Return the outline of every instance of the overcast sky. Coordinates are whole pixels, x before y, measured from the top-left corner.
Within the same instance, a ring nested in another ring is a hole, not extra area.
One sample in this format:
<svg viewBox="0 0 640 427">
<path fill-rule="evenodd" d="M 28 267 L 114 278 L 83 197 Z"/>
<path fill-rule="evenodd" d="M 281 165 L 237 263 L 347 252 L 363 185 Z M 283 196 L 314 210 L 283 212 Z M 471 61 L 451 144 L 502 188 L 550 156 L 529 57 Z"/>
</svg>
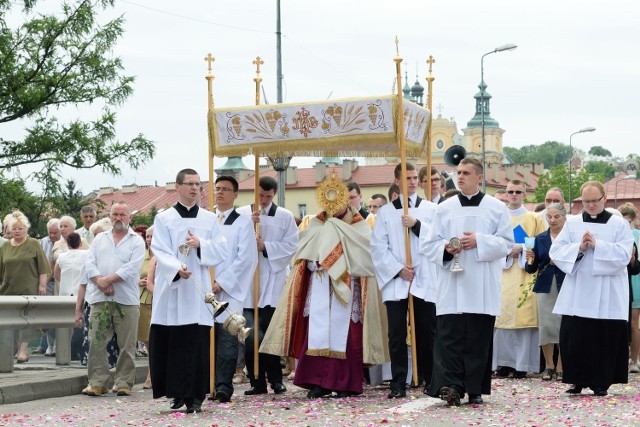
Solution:
<svg viewBox="0 0 640 427">
<path fill-rule="evenodd" d="M 460 131 L 473 116 L 482 55 L 505 43 L 517 43 L 517 50 L 489 55 L 484 60 L 485 81 L 492 96 L 491 113 L 505 131 L 504 145 L 518 147 L 553 140 L 569 143 L 569 134 L 590 125 L 598 131 L 574 136 L 572 145 L 583 150 L 600 144 L 619 156 L 639 151 L 636 126 L 640 102 L 640 25 L 640 2 L 632 0 L 597 1 L 593 0 L 484 1 L 370 0 L 281 0 L 284 102 L 293 102 L 390 94 L 394 80 L 395 35 L 400 39 L 400 51 L 412 85 L 417 76 L 425 87 L 428 55 L 434 55 L 434 106 L 442 105 L 442 116 L 456 119 Z M 205 180 L 208 174 L 206 112 L 207 106 L 206 53 L 214 54 L 214 98 L 217 107 L 254 105 L 253 60 L 258 54 L 265 62 L 262 75 L 268 102 L 276 103 L 276 0 L 207 1 L 117 0 L 115 9 L 108 16 L 124 15 L 127 29 L 115 53 L 122 57 L 127 74 L 136 76 L 135 93 L 118 112 L 118 135 L 127 140 L 140 133 L 157 142 L 157 156 L 139 171 L 125 170 L 123 176 L 115 177 L 98 172 L 66 172 L 66 177 L 75 177 L 85 193 L 102 186 L 143 185 L 173 181 L 179 168 L 194 167 Z M 293 164 L 308 165 L 313 162 L 294 159 Z M 215 166 L 221 166 L 226 158 L 215 158 Z M 245 164 L 251 168 L 254 160 L 246 159 Z"/>
</svg>

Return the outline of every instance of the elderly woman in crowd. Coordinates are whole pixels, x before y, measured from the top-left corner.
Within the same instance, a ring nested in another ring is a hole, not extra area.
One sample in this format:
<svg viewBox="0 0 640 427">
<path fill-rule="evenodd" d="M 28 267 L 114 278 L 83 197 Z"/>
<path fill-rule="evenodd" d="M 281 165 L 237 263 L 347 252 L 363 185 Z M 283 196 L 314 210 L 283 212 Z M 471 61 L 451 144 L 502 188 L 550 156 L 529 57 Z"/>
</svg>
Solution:
<svg viewBox="0 0 640 427">
<path fill-rule="evenodd" d="M 70 216 L 66 215 L 61 217 L 59 221 L 60 239 L 54 243 L 49 256 L 51 271 L 54 271 L 56 262 L 59 255 L 69 249 L 67 241 L 68 236 L 75 231 L 76 225 L 76 220 Z M 55 329 L 49 329 L 47 332 L 48 347 L 45 356 L 55 356 Z M 60 284 L 59 279 L 55 279 L 54 295 L 60 295 Z M 89 247 L 86 241 L 82 240 L 81 246 L 80 248 L 85 250 L 89 248 Z"/>
<path fill-rule="evenodd" d="M 628 332 L 629 290 L 627 267 L 632 258 L 633 238 L 629 225 L 624 219 L 605 210 L 606 194 L 602 183 L 590 180 L 582 185 L 580 191 L 584 210 L 582 214 L 570 217 L 550 249 L 550 258 L 566 275 L 553 312 L 562 315 L 560 334 L 560 346 L 565 364 L 563 382 L 573 384 L 566 392 L 572 394 L 578 394 L 588 386 L 596 396 L 607 396 L 609 385 L 628 382 Z"/>
<path fill-rule="evenodd" d="M 539 325 L 539 344 L 542 350 L 545 362 L 545 369 L 541 378 L 545 381 L 553 380 L 555 374 L 557 381 L 562 381 L 563 377 L 562 362 L 559 351 L 557 365 L 554 366 L 554 347 L 559 345 L 559 336 L 561 320 L 561 316 L 552 313 L 562 284 L 566 274 L 556 266 L 549 256 L 549 250 L 563 228 L 566 218 L 566 211 L 563 204 L 553 203 L 547 207 L 546 218 L 549 228 L 535 237 L 535 243 L 533 249 L 527 249 L 527 262 L 524 267 L 529 274 L 538 273 L 533 290 L 536 294 Z"/>
<path fill-rule="evenodd" d="M 48 262 L 38 240 L 28 237 L 27 233 L 31 223 L 21 211 L 14 211 L 6 220 L 6 225 L 11 231 L 12 238 L 0 247 L 0 296 L 19 295 L 46 295 L 46 288 L 48 277 L 51 273 Z M 29 358 L 28 345 L 32 330 L 17 330 L 18 353 L 16 359 L 17 363 L 27 362 Z"/>
</svg>

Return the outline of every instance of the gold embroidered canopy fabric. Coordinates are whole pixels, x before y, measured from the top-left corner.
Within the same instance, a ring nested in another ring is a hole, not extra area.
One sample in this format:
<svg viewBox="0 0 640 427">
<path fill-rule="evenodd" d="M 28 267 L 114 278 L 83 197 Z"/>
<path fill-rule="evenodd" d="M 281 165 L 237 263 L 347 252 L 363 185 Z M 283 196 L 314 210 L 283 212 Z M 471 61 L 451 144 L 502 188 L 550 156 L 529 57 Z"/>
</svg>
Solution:
<svg viewBox="0 0 640 427">
<path fill-rule="evenodd" d="M 249 155 L 286 157 L 293 156 L 384 156 L 399 155 L 399 140 L 397 121 L 398 101 L 396 96 L 384 96 L 305 103 L 268 105 L 238 108 L 216 109 L 209 112 L 209 137 L 216 156 L 240 156 Z M 407 156 L 420 156 L 425 152 L 430 118 L 428 110 L 410 101 L 403 100 L 405 145 Z"/>
</svg>

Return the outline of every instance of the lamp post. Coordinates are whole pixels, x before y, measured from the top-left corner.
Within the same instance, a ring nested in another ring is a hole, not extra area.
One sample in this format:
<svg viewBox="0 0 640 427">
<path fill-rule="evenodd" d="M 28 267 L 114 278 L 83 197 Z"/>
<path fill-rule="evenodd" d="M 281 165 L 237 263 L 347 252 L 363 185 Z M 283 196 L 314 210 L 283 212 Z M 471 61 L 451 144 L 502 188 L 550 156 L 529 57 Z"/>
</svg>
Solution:
<svg viewBox="0 0 640 427">
<path fill-rule="evenodd" d="M 481 93 L 480 91 L 481 99 L 481 132 L 482 144 L 481 151 L 483 171 L 482 186 L 482 191 L 486 193 L 486 180 L 485 178 L 486 174 L 484 170 L 486 166 L 485 157 L 485 111 L 484 88 L 484 68 L 483 64 L 485 56 L 495 53 L 500 52 L 513 50 L 517 48 L 517 45 L 513 44 L 505 44 L 497 47 L 493 50 L 482 55 L 481 60 Z"/>
<path fill-rule="evenodd" d="M 570 135 L 570 141 L 569 145 L 570 149 L 569 170 L 568 168 L 569 180 L 568 196 L 569 206 L 569 214 L 573 213 L 572 212 L 572 183 L 572 160 L 573 156 L 572 141 L 572 137 L 577 134 L 582 133 L 588 132 L 592 132 L 596 130 L 594 127 L 586 127 L 575 132 Z"/>
<path fill-rule="evenodd" d="M 268 157 L 268 159 L 274 168 L 277 172 L 277 177 L 278 189 L 277 193 L 278 197 L 278 205 L 284 208 L 285 206 L 285 199 L 284 195 L 286 183 L 286 172 L 289 166 L 290 161 L 292 157 L 278 157 L 276 158 Z"/>
<path fill-rule="evenodd" d="M 636 179 L 636 176 L 634 175 L 627 175 L 617 180 L 615 186 L 615 193 L 614 204 L 614 208 L 617 208 L 618 192 L 618 185 L 620 181 L 628 180 L 632 179 Z M 635 189 L 635 184 L 634 186 L 634 191 Z"/>
<path fill-rule="evenodd" d="M 276 0 L 277 17 L 276 26 L 276 44 L 277 56 L 276 60 L 277 64 L 277 101 L 280 105 L 283 101 L 282 90 L 282 83 L 283 79 L 282 68 L 281 27 L 281 15 L 280 0 Z M 278 205 L 284 208 L 285 206 L 285 196 L 286 174 L 291 158 L 292 157 L 280 157 L 276 158 L 269 158 L 274 168 L 277 172 L 278 190 Z"/>
</svg>

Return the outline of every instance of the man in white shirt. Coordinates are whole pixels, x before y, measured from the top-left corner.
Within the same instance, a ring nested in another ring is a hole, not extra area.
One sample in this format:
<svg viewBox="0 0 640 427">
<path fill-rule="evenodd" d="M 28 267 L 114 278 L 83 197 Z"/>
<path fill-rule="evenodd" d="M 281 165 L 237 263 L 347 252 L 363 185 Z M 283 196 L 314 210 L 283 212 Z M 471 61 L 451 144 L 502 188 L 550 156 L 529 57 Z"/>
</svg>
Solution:
<svg viewBox="0 0 640 427">
<path fill-rule="evenodd" d="M 115 203 L 111 208 L 110 216 L 113 226 L 111 231 L 98 234 L 87 255 L 86 270 L 88 280 L 86 300 L 91 306 L 90 325 L 89 331 L 90 347 L 88 361 L 89 396 L 99 396 L 106 393 L 110 374 L 107 359 L 106 339 L 116 333 L 120 352 L 116 366 L 114 384 L 118 396 L 130 396 L 135 380 L 135 352 L 139 311 L 139 274 L 145 255 L 145 243 L 129 226 L 131 218 L 129 205 L 122 203 Z"/>
<path fill-rule="evenodd" d="M 293 215 L 290 211 L 276 205 L 272 202 L 277 192 L 277 181 L 271 177 L 261 177 L 259 181 L 259 207 L 249 205 L 238 209 L 238 213 L 250 216 L 255 223 L 259 223 L 260 235 L 256 239 L 258 254 L 260 282 L 258 307 L 259 320 L 257 325 L 254 324 L 254 303 L 253 290 L 249 291 L 244 306 L 244 316 L 247 321 L 247 327 L 252 327 L 254 332 L 245 340 L 245 360 L 252 387 L 245 391 L 245 395 L 265 394 L 268 392 L 266 382 L 270 383 L 274 393 L 279 394 L 286 392 L 286 388 L 282 382 L 282 374 L 279 356 L 260 353 L 258 379 L 255 378 L 253 365 L 254 342 L 253 333 L 257 333 L 261 342 L 268 327 L 285 285 L 286 277 L 291 260 L 297 248 L 298 232 Z"/>
<path fill-rule="evenodd" d="M 90 226 L 96 221 L 97 217 L 97 213 L 94 207 L 90 206 L 85 206 L 81 208 L 80 215 L 84 226 L 79 228 L 75 231 L 90 245 L 93 241 L 94 237 L 90 230 Z"/>
</svg>

